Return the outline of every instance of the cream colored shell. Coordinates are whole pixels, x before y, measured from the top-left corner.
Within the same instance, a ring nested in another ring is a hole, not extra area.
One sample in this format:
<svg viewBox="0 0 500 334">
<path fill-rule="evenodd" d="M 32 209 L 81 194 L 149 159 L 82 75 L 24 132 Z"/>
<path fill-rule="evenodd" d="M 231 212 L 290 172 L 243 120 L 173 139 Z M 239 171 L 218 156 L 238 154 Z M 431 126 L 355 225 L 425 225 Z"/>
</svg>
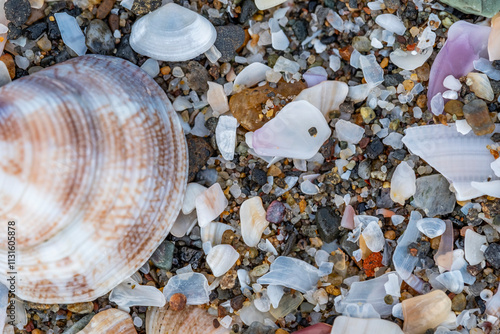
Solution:
<svg viewBox="0 0 500 334">
<path fill-rule="evenodd" d="M 181 311 L 175 311 L 169 310 L 169 304 L 162 308 L 154 307 L 149 308 L 146 315 L 146 334 L 185 334 L 189 333 L 204 334 L 229 334 L 229 330 L 221 326 L 217 328 L 214 327 L 214 320 L 217 318 L 208 314 L 207 310 L 194 306 L 188 306 Z"/>
<path fill-rule="evenodd" d="M 143 265 L 168 233 L 176 218 L 181 206 L 187 178 L 187 155 L 185 138 L 176 114 L 163 90 L 144 72 L 131 63 L 118 58 L 99 56 L 84 56 L 53 66 L 0 88 L 0 220 L 2 227 L 0 234 L 0 281 L 5 284 L 11 270 L 7 265 L 7 221 L 15 221 L 16 257 L 14 268 L 16 275 L 16 295 L 23 299 L 41 303 L 73 303 L 93 300 L 109 291 Z"/>
<path fill-rule="evenodd" d="M 91 320 L 79 333 L 80 334 L 137 334 L 135 327 L 131 318 L 129 314 L 123 311 L 113 308 L 97 313 Z"/>
</svg>

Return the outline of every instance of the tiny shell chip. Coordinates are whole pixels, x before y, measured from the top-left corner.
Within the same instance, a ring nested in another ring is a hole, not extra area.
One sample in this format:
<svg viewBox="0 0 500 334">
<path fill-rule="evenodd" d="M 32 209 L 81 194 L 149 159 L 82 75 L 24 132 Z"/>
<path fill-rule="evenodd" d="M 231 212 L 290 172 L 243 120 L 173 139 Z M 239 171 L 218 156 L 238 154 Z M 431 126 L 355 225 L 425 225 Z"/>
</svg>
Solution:
<svg viewBox="0 0 500 334">
<path fill-rule="evenodd" d="M 392 334 L 403 334 L 403 332 L 398 325 L 392 322 L 386 320 L 378 319 L 367 319 L 355 318 L 343 316 L 338 316 L 335 320 L 332 328 L 331 333 L 338 334 L 373 334 L 375 329 L 377 333 Z"/>
<path fill-rule="evenodd" d="M 279 5 L 285 2 L 287 0 L 255 0 L 255 4 L 259 10 L 265 10 Z"/>
<path fill-rule="evenodd" d="M 395 15 L 391 14 L 382 14 L 377 16 L 375 20 L 378 25 L 387 30 L 391 32 L 395 33 L 399 35 L 403 35 L 405 33 L 406 29 L 404 24 L 400 18 Z"/>
<path fill-rule="evenodd" d="M 315 107 L 307 101 L 295 101 L 286 105 L 275 118 L 268 122 L 262 127 L 254 132 L 252 138 L 252 144 L 253 148 L 258 155 L 265 156 L 276 156 L 300 159 L 310 159 L 315 155 L 323 144 L 331 135 L 331 130 L 322 113 Z"/>
<path fill-rule="evenodd" d="M 216 39 L 216 31 L 214 27 L 207 19 L 193 11 L 173 3 L 169 3 L 165 5 L 137 20 L 132 27 L 132 31 L 130 37 L 130 45 L 135 52 L 158 60 L 169 61 L 184 61 L 189 60 L 205 52 L 212 47 Z"/>
<path fill-rule="evenodd" d="M 211 221 L 218 217 L 224 210 L 228 204 L 228 202 L 219 184 L 215 183 L 196 198 L 196 210 L 198 219 L 198 223 L 200 227 L 204 227 L 208 225 Z"/>
<path fill-rule="evenodd" d="M 441 219 L 435 218 L 424 218 L 417 221 L 417 229 L 431 239 L 442 235 L 446 229 L 446 224 Z"/>
<path fill-rule="evenodd" d="M 421 51 L 420 53 L 414 54 L 411 52 L 398 49 L 394 51 L 389 54 L 390 60 L 397 66 L 403 69 L 408 70 L 413 70 L 423 65 L 432 54 L 434 48 L 430 47 Z"/>
<path fill-rule="evenodd" d="M 185 273 L 174 276 L 169 280 L 163 291 L 164 296 L 168 301 L 175 293 L 182 293 L 187 298 L 186 305 L 201 305 L 209 302 L 208 282 L 206 278 L 203 274 L 191 272 L 192 273 Z"/>
<path fill-rule="evenodd" d="M 116 309 L 112 308 L 100 312 L 92 317 L 91 321 L 80 331 L 77 333 L 84 334 L 97 334 L 110 333 L 133 334 L 137 334 L 134 324 L 130 315 L 123 311 Z"/>
<path fill-rule="evenodd" d="M 250 247 L 255 247 L 259 243 L 261 236 L 263 232 L 270 223 L 266 220 L 266 212 L 263 207 L 262 200 L 260 197 L 257 196 L 246 200 L 241 204 L 240 210 L 241 230 L 242 237 L 245 243 Z"/>
<path fill-rule="evenodd" d="M 235 264 L 239 257 L 239 254 L 231 245 L 224 244 L 215 246 L 211 249 L 206 258 L 207 263 L 213 272 L 214 276 L 219 277 L 223 275 Z"/>
</svg>

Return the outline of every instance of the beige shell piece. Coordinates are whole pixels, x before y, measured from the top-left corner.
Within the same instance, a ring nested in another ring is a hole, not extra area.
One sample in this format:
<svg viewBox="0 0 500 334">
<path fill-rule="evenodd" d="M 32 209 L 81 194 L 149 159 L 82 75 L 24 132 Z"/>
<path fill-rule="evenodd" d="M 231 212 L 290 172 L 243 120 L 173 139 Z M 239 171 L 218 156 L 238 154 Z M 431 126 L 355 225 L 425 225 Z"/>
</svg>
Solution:
<svg viewBox="0 0 500 334">
<path fill-rule="evenodd" d="M 75 303 L 93 300 L 109 291 L 140 268 L 149 258 L 168 233 L 174 222 L 181 207 L 187 179 L 187 157 L 185 137 L 176 114 L 164 91 L 146 73 L 130 62 L 118 58 L 92 55 L 76 58 L 20 79 L 0 88 L 0 219 L 6 226 L 0 233 L 0 282 L 5 284 L 8 277 L 7 221 L 15 221 L 16 253 L 16 295 L 22 299 L 42 303 Z"/>
<path fill-rule="evenodd" d="M 275 7 L 287 1 L 285 0 L 255 0 L 255 4 L 258 9 L 261 10 L 265 10 L 270 8 Z"/>
<path fill-rule="evenodd" d="M 424 334 L 427 329 L 433 329 L 446 320 L 451 310 L 451 300 L 442 290 L 434 290 L 432 292 L 412 298 L 406 299 L 402 302 L 402 307 L 404 318 L 404 323 L 403 330 L 405 334 Z"/>
<path fill-rule="evenodd" d="M 94 316 L 88 324 L 78 333 L 81 334 L 113 334 L 117 333 L 124 334 L 137 334 L 136 330 L 131 317 L 128 313 L 120 310 L 111 308 L 104 311 L 100 312 Z"/>
<path fill-rule="evenodd" d="M 150 307 L 146 315 L 146 334 L 185 334 L 189 333 L 204 334 L 226 334 L 230 332 L 229 330 L 221 326 L 216 329 L 213 324 L 216 317 L 209 315 L 207 311 L 201 308 L 194 306 L 188 306 L 181 311 L 172 311 L 167 304 L 164 308 Z"/>
<path fill-rule="evenodd" d="M 489 59 L 490 61 L 499 60 L 500 58 L 500 46 L 498 42 L 498 41 L 500 37 L 500 13 L 497 13 L 491 20 L 491 28 L 492 28 L 489 35 L 488 44 L 488 49 Z"/>
<path fill-rule="evenodd" d="M 352 333 L 361 334 L 383 333 L 386 334 L 403 334 L 403 332 L 398 325 L 392 322 L 386 320 L 378 319 L 367 319 L 355 318 L 343 316 L 338 316 L 335 320 L 332 329 L 331 333 L 334 334 L 354 334 Z"/>
</svg>

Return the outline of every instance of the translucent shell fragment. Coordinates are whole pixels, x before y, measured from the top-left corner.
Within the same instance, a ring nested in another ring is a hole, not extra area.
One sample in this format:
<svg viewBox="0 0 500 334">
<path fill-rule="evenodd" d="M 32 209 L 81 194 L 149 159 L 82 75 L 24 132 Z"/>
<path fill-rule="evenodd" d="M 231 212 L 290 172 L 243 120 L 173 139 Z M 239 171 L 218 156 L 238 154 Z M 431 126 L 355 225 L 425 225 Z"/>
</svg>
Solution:
<svg viewBox="0 0 500 334">
<path fill-rule="evenodd" d="M 15 220 L 17 236 L 17 268 L 16 295 L 22 299 L 42 303 L 75 303 L 93 300 L 109 291 L 135 272 L 147 261 L 169 232 L 181 207 L 187 180 L 187 162 L 186 141 L 176 113 L 163 90 L 143 71 L 129 62 L 118 58 L 93 55 L 75 58 L 15 81 L 0 88 L 0 219 L 6 222 Z M 0 281 L 5 282 L 7 269 L 7 232 L 0 234 Z"/>
<path fill-rule="evenodd" d="M 451 300 L 442 290 L 435 290 L 427 294 L 407 299 L 402 302 L 402 307 L 404 318 L 404 325 L 403 330 L 405 334 L 424 334 L 427 329 L 434 328 L 446 320 L 451 310 Z"/>
<path fill-rule="evenodd" d="M 134 23 L 130 37 L 130 45 L 135 52 L 158 60 L 169 61 L 185 61 L 196 57 L 211 48 L 215 41 L 217 36 L 215 28 L 207 19 L 193 11 L 173 3 L 169 3 L 142 17 Z"/>
</svg>

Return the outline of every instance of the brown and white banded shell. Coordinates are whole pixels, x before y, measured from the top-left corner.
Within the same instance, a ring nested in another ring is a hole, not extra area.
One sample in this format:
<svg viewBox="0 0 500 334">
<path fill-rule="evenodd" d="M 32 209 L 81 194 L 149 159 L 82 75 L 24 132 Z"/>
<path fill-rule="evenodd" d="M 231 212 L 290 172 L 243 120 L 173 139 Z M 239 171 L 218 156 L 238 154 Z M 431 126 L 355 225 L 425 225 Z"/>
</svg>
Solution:
<svg viewBox="0 0 500 334">
<path fill-rule="evenodd" d="M 76 58 L 41 71 L 0 88 L 0 221 L 3 227 L 0 233 L 0 282 L 6 283 L 8 269 L 7 258 L 7 221 L 15 221 L 16 253 L 16 293 L 20 298 L 41 303 L 73 303 L 93 300 L 109 291 L 143 265 L 168 233 L 176 218 L 181 206 L 187 178 L 187 155 L 185 138 L 176 114 L 164 91 L 143 71 L 131 63 L 118 58 L 92 55 Z"/>
<path fill-rule="evenodd" d="M 100 312 L 94 316 L 91 320 L 82 330 L 77 333 L 82 334 L 118 334 L 116 333 L 125 334 L 137 334 L 136 330 L 131 317 L 128 313 L 120 310 L 111 308 L 107 310 Z"/>
<path fill-rule="evenodd" d="M 156 307 L 150 307 L 147 312 L 146 317 L 146 334 L 185 334 L 189 333 L 204 334 L 229 334 L 229 330 L 221 326 L 217 328 L 214 327 L 214 321 L 216 317 L 212 316 L 204 309 L 194 306 L 188 306 L 181 311 L 174 311 L 169 309 L 168 302 L 165 307 L 160 308 Z"/>
</svg>

